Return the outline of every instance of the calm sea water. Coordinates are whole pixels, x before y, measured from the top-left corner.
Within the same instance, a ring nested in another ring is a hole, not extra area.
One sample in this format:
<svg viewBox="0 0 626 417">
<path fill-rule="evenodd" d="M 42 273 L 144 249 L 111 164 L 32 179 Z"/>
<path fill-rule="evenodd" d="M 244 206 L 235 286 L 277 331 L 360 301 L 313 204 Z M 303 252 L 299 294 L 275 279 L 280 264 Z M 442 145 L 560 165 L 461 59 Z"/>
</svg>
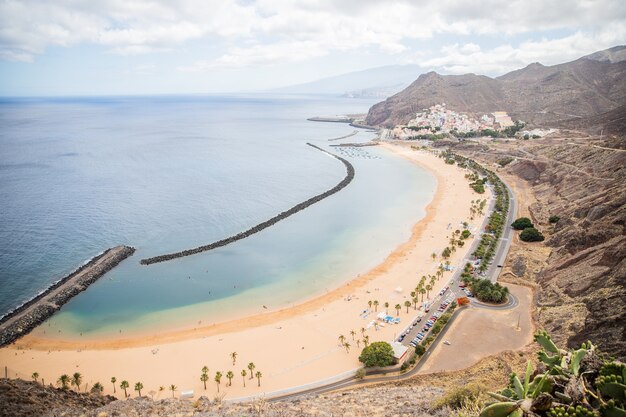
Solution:
<svg viewBox="0 0 626 417">
<path fill-rule="evenodd" d="M 421 218 L 435 190 L 435 180 L 429 173 L 379 148 L 337 149 L 327 139 L 348 134 L 355 129 L 345 124 L 308 122 L 306 117 L 366 112 L 373 101 L 307 96 L 217 96 L 53 99 L 5 99 L 0 102 L 0 314 L 8 311 L 106 248 L 125 243 L 138 248 L 135 254 L 70 302 L 48 322 L 48 332 L 70 337 L 81 333 L 97 337 L 128 330 L 134 331 L 233 316 L 248 308 L 252 311 L 291 303 L 333 287 L 370 269 L 409 236 L 411 225 Z M 346 173 L 339 161 L 305 145 L 308 140 L 349 159 L 356 169 L 356 179 L 343 191 L 249 238 L 214 251 L 151 266 L 140 266 L 139 259 L 205 244 L 239 232 L 335 185 Z M 362 130 L 348 141 L 366 141 L 374 136 Z"/>
</svg>

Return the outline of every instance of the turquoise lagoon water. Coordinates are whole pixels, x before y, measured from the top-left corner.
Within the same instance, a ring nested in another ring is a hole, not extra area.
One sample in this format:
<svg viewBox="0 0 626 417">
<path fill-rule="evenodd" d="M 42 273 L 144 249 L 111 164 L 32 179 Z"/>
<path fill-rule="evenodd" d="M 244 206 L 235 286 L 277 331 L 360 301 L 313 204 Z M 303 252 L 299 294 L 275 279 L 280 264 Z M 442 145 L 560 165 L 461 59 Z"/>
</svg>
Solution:
<svg viewBox="0 0 626 417">
<path fill-rule="evenodd" d="M 335 287 L 376 265 L 409 236 L 412 225 L 424 215 L 424 209 L 434 194 L 436 181 L 428 172 L 380 148 L 337 149 L 327 139 L 348 134 L 355 129 L 346 124 L 309 122 L 306 117 L 366 112 L 373 101 L 311 96 L 282 96 L 252 95 L 219 97 L 210 96 L 46 99 L 2 99 L 0 108 L 0 313 L 7 312 L 106 248 L 125 243 L 138 248 L 136 253 L 72 300 L 44 326 L 48 335 L 105 337 L 125 331 L 153 332 L 166 326 L 190 326 L 211 321 L 290 304 Z M 214 251 L 149 266 L 139 265 L 139 259 L 197 246 L 237 233 L 337 184 L 346 173 L 343 164 L 304 144 L 311 142 L 346 157 L 355 167 L 356 177 L 346 189 L 256 235 Z M 362 130 L 346 141 L 367 141 L 375 135 Z"/>
</svg>

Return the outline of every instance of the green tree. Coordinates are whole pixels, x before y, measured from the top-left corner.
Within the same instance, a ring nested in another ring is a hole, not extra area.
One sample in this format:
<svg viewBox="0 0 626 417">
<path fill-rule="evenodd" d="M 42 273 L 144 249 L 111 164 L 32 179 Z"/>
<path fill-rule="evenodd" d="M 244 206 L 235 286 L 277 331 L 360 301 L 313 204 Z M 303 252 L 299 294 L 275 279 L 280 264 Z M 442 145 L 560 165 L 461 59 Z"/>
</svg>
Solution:
<svg viewBox="0 0 626 417">
<path fill-rule="evenodd" d="M 350 329 L 350 334 L 352 338 L 353 342 L 355 339 L 356 331 L 352 329 L 351 331 Z"/>
<path fill-rule="evenodd" d="M 426 289 L 427 298 L 431 298 L 429 296 L 430 291 L 432 290 L 432 286 L 430 285 L 426 285 L 425 289 Z"/>
<path fill-rule="evenodd" d="M 427 290 L 423 287 L 421 287 L 419 292 L 422 296 L 421 302 L 422 301 L 423 303 L 424 299 L 424 296 L 427 292 Z"/>
<path fill-rule="evenodd" d="M 80 391 L 80 386 L 82 382 L 82 375 L 78 372 L 77 372 L 72 375 L 71 384 L 71 385 L 76 386 L 78 391 Z"/>
<path fill-rule="evenodd" d="M 400 304 L 396 304 L 395 307 L 397 314 L 398 317 L 402 306 Z"/>
<path fill-rule="evenodd" d="M 244 368 L 241 372 L 242 379 L 243 381 L 243 385 L 245 389 L 246 384 L 245 386 L 246 375 L 247 377 L 247 372 Z"/>
<path fill-rule="evenodd" d="M 451 253 L 451 249 L 448 247 L 446 247 L 442 252 L 442 257 L 447 259 L 448 258 L 450 257 Z"/>
<path fill-rule="evenodd" d="M 421 344 L 417 344 L 415 348 L 415 352 L 418 356 L 422 356 L 425 352 L 425 347 Z"/>
<path fill-rule="evenodd" d="M 346 339 L 344 335 L 339 335 L 338 339 L 341 346 L 345 342 L 345 338 Z"/>
<path fill-rule="evenodd" d="M 120 383 L 120 388 L 124 390 L 125 399 L 126 398 L 128 397 L 127 390 L 129 388 L 129 384 L 128 381 L 124 380 Z"/>
<path fill-rule="evenodd" d="M 411 301 L 406 300 L 404 303 L 404 304 L 406 308 L 406 313 L 408 314 L 410 306 L 411 306 Z"/>
<path fill-rule="evenodd" d="M 378 300 L 374 300 L 373 303 L 375 308 L 375 312 L 377 312 L 377 308 L 379 304 L 379 301 Z"/>
<path fill-rule="evenodd" d="M 553 223 L 551 224 L 557 223 L 560 219 L 560 217 L 556 215 L 553 215 L 549 217 L 549 223 Z"/>
<path fill-rule="evenodd" d="M 36 382 L 38 382 L 39 375 L 38 372 L 33 372 L 31 376 L 32 379 Z"/>
<path fill-rule="evenodd" d="M 137 382 L 134 387 L 134 390 L 137 391 L 138 391 L 138 396 L 141 397 L 141 389 L 143 389 L 143 384 L 141 382 Z"/>
<path fill-rule="evenodd" d="M 232 378 L 234 377 L 234 373 L 232 371 L 228 371 L 226 374 L 226 376 L 229 381 L 229 382 L 228 386 L 232 386 Z"/>
<path fill-rule="evenodd" d="M 60 376 L 57 382 L 61 387 L 62 389 L 67 390 L 69 386 L 71 380 L 69 376 L 66 374 L 64 374 Z"/>
<path fill-rule="evenodd" d="M 388 315 L 387 310 L 389 307 L 389 302 L 385 302 L 384 304 L 385 310 L 386 308 L 386 312 Z"/>
<path fill-rule="evenodd" d="M 237 352 L 233 352 L 230 354 L 230 358 L 231 356 L 233 363 L 233 367 L 236 364 Z"/>
<path fill-rule="evenodd" d="M 510 225 L 516 230 L 523 230 L 527 228 L 532 228 L 533 226 L 532 222 L 529 218 L 525 217 L 522 217 L 517 219 Z"/>
<path fill-rule="evenodd" d="M 351 346 L 349 342 L 345 342 L 343 346 L 344 346 L 347 352 L 348 354 L 349 352 L 349 350 Z"/>
<path fill-rule="evenodd" d="M 100 382 L 96 382 L 92 387 L 90 391 L 95 394 L 99 395 L 103 392 L 104 388 L 102 384 Z"/>
<path fill-rule="evenodd" d="M 363 363 L 367 367 L 382 366 L 382 367 L 391 365 L 395 362 L 393 354 L 393 349 L 389 343 L 385 342 L 374 342 L 370 345 L 365 347 L 359 357 L 359 361 Z"/>
<path fill-rule="evenodd" d="M 255 364 L 252 362 L 250 362 L 247 367 L 250 372 L 250 379 L 253 379 L 253 373 L 255 368 Z"/>
<path fill-rule="evenodd" d="M 521 232 L 520 237 L 521 240 L 527 242 L 534 242 L 543 241 L 545 238 L 542 233 L 535 228 L 531 227 L 527 228 L 526 228 Z"/>
<path fill-rule="evenodd" d="M 258 387 L 260 387 L 260 380 L 262 376 L 262 373 L 259 371 L 257 371 L 255 375 L 258 381 Z"/>
<path fill-rule="evenodd" d="M 177 386 L 173 384 L 171 384 L 169 388 L 172 392 L 172 398 L 174 398 L 175 392 L 177 390 Z"/>
<path fill-rule="evenodd" d="M 373 303 L 372 300 L 369 300 L 368 302 L 368 306 L 371 308 Z"/>
<path fill-rule="evenodd" d="M 435 252 L 433 252 L 432 254 L 431 252 L 431 257 L 434 262 L 436 260 L 436 256 L 437 256 Z"/>
<path fill-rule="evenodd" d="M 215 383 L 216 381 L 217 389 L 217 390 L 219 394 L 219 389 L 222 376 L 222 373 L 219 371 L 217 371 L 215 376 L 214 379 Z"/>
<path fill-rule="evenodd" d="M 112 377 L 111 380 L 111 382 L 113 386 L 114 390 L 114 395 L 116 392 L 116 385 L 115 385 L 117 380 L 116 377 Z"/>
<path fill-rule="evenodd" d="M 203 383 L 204 384 L 204 388 L 205 390 L 207 389 L 206 384 L 209 379 L 208 373 L 203 372 L 200 377 L 200 379 Z"/>
</svg>

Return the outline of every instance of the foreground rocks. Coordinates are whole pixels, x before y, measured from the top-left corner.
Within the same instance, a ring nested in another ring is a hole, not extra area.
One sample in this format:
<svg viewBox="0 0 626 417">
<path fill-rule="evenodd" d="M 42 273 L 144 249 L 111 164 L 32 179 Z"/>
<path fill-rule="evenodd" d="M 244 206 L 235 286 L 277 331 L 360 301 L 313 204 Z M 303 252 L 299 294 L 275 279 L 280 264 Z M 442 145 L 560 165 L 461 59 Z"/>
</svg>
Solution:
<svg viewBox="0 0 626 417">
<path fill-rule="evenodd" d="M 85 393 L 80 393 L 70 390 L 64 390 L 42 385 L 31 381 L 0 379 L 0 417 L 25 417 L 50 415 L 51 410 L 61 407 L 76 410 L 76 413 L 85 413 L 91 410 L 105 405 L 117 399 L 111 396 L 101 396 Z"/>
<path fill-rule="evenodd" d="M 146 416 L 163 417 L 167 416 L 216 417 L 265 416 L 263 417 L 328 416 L 382 416 L 446 417 L 451 415 L 450 410 L 430 411 L 429 406 L 432 399 L 441 395 L 442 390 L 433 388 L 380 386 L 350 391 L 308 397 L 281 402 L 269 402 L 261 400 L 239 404 L 229 404 L 212 401 L 205 397 L 192 401 L 173 399 L 154 401 L 148 398 L 115 401 L 105 406 L 85 412 L 65 409 L 54 411 L 47 416 L 88 417 L 141 417 Z"/>
</svg>

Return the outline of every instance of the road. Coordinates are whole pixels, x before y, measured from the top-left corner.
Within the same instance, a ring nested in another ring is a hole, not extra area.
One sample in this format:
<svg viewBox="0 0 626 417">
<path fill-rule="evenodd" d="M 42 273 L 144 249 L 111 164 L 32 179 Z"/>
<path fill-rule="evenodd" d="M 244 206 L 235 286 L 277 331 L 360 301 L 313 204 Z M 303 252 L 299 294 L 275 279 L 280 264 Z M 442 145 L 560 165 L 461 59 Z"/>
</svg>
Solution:
<svg viewBox="0 0 626 417">
<path fill-rule="evenodd" d="M 287 400 L 307 395 L 315 395 L 349 387 L 356 387 L 379 382 L 398 381 L 410 378 L 418 372 L 429 357 L 431 352 L 435 349 L 444 338 L 453 323 L 457 318 L 460 312 L 469 307 L 459 307 L 452 315 L 448 323 L 429 346 L 413 368 L 407 372 L 402 374 L 386 375 L 386 371 L 379 371 L 368 373 L 367 379 L 360 380 L 353 376 L 325 385 L 296 392 L 273 397 L 268 400 L 273 402 Z M 496 282 L 502 268 L 497 265 L 503 265 L 510 248 L 513 230 L 510 226 L 517 211 L 517 203 L 510 187 L 503 181 L 509 195 L 509 207 L 504 230 L 498 244 L 493 262 L 486 272 L 484 278 Z M 469 257 L 465 257 L 460 263 L 455 270 L 449 284 L 449 290 L 442 295 L 438 294 L 434 298 L 430 305 L 436 308 L 446 298 L 453 298 L 466 295 L 460 292 L 458 285 L 461 272 L 465 263 L 471 260 L 470 258 L 480 241 L 480 233 L 478 233 L 467 253 Z M 483 308 L 497 310 L 511 309 L 517 306 L 518 300 L 510 294 L 507 304 L 495 306 L 472 300 L 472 308 Z M 417 333 L 421 330 L 421 326 L 415 326 L 403 340 L 403 344 L 408 345 Z M 488 215 L 478 230 L 483 231 L 488 221 Z M 493 209 L 495 199 L 491 199 L 489 207 L 489 214 Z M 369 377 L 378 374 L 382 376 Z M 418 324 L 423 324 L 425 320 L 423 320 Z"/>
</svg>

